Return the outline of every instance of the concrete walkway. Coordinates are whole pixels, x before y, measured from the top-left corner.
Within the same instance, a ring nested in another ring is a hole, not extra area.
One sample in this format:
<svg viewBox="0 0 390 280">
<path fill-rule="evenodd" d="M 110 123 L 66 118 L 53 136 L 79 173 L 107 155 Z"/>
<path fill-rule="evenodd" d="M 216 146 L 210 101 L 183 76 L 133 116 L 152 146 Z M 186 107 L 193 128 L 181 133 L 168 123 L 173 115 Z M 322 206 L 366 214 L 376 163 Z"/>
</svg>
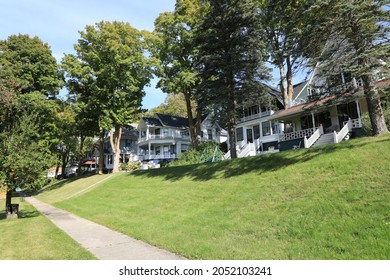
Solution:
<svg viewBox="0 0 390 280">
<path fill-rule="evenodd" d="M 184 258 L 169 252 L 152 246 L 146 243 L 129 237 L 123 234 L 114 231 L 108 228 L 72 214 L 68 212 L 54 207 L 48 204 L 42 202 L 33 197 L 26 197 L 26 201 L 33 205 L 36 209 L 49 218 L 52 222 L 99 259 L 106 260 L 184 260 Z"/>
</svg>

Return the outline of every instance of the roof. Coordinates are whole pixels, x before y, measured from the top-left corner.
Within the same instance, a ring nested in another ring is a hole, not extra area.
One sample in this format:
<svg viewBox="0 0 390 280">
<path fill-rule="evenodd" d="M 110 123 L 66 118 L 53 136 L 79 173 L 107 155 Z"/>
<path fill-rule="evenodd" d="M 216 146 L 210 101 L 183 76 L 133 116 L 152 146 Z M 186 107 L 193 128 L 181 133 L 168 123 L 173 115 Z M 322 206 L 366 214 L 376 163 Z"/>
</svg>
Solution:
<svg viewBox="0 0 390 280">
<path fill-rule="evenodd" d="M 182 128 L 184 129 L 189 127 L 189 123 L 188 118 L 186 118 L 175 116 L 160 114 L 156 114 L 156 117 L 160 120 L 164 127 L 165 126 L 174 127 L 178 128 Z"/>
<path fill-rule="evenodd" d="M 132 139 L 138 139 L 139 133 L 137 130 L 124 128 L 122 130 L 122 136 L 127 136 Z"/>
<path fill-rule="evenodd" d="M 143 117 L 143 119 L 146 125 L 160 127 L 164 126 L 162 124 L 159 120 L 160 119 L 149 117 Z"/>
<path fill-rule="evenodd" d="M 295 85 L 293 85 L 293 99 L 292 97 L 293 101 L 301 92 L 307 84 L 308 82 L 308 80 L 307 80 L 305 81 L 304 81 Z"/>
</svg>

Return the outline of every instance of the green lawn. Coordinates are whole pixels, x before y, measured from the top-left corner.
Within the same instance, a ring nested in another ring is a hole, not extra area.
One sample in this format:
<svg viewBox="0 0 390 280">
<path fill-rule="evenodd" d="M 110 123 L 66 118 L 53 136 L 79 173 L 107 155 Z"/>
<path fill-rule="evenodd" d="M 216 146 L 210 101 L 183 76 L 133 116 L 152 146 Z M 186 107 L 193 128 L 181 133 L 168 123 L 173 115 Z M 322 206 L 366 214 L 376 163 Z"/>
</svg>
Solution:
<svg viewBox="0 0 390 280">
<path fill-rule="evenodd" d="M 263 156 L 233 160 L 225 162 L 162 169 L 121 174 L 108 179 L 87 192 L 67 199 L 58 195 L 59 189 L 45 192 L 38 198 L 51 201 L 51 193 L 56 196 L 54 205 L 137 238 L 192 259 L 390 259 L 390 135 L 380 137 L 359 139 L 315 149 L 303 149 Z"/>
<path fill-rule="evenodd" d="M 74 260 L 97 259 L 84 249 L 42 215 L 32 206 L 26 202 L 22 201 L 18 198 L 14 198 L 14 203 L 20 203 L 20 217 L 17 219 L 5 219 L 5 211 L 0 212 L 0 227 L 1 231 L 0 238 L 0 260 Z M 3 209 L 4 200 L 0 201 L 1 209 Z"/>
</svg>

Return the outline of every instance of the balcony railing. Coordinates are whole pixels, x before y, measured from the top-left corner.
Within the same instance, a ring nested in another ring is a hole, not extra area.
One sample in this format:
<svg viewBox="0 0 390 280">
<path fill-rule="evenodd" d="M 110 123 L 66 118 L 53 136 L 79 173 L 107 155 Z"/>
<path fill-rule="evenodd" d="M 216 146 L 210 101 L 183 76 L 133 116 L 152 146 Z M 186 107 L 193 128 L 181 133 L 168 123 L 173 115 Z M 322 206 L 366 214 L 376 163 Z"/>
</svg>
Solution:
<svg viewBox="0 0 390 280">
<path fill-rule="evenodd" d="M 150 154 L 140 155 L 138 156 L 140 161 L 147 160 L 164 159 L 176 159 L 177 157 L 177 155 L 175 154 L 168 153 L 165 153 L 161 154 Z"/>
<path fill-rule="evenodd" d="M 248 121 L 265 117 L 272 115 L 275 112 L 271 110 L 267 111 L 266 111 L 259 113 L 247 116 L 245 116 L 241 118 L 240 117 L 239 123 Z"/>
<path fill-rule="evenodd" d="M 164 140 L 181 139 L 188 140 L 190 139 L 189 135 L 177 134 L 171 135 L 173 134 L 168 135 L 156 134 L 150 134 L 149 137 L 147 137 L 145 136 L 140 138 L 140 141 L 155 140 Z"/>
</svg>

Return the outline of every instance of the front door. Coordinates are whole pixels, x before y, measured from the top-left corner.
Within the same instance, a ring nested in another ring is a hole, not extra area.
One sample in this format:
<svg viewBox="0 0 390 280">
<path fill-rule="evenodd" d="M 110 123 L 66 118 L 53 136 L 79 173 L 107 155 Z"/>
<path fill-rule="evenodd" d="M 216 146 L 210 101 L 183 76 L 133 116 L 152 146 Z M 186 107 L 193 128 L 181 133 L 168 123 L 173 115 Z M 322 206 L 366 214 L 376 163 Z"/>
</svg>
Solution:
<svg viewBox="0 0 390 280">
<path fill-rule="evenodd" d="M 318 114 L 316 120 L 316 127 L 319 127 L 322 123 L 325 134 L 326 133 L 333 132 L 331 128 L 332 127 L 332 123 L 330 115 L 330 112 L 326 111 Z"/>
<path fill-rule="evenodd" d="M 252 129 L 248 129 L 246 130 L 247 138 L 247 142 L 249 143 L 253 143 L 253 133 Z"/>
</svg>

